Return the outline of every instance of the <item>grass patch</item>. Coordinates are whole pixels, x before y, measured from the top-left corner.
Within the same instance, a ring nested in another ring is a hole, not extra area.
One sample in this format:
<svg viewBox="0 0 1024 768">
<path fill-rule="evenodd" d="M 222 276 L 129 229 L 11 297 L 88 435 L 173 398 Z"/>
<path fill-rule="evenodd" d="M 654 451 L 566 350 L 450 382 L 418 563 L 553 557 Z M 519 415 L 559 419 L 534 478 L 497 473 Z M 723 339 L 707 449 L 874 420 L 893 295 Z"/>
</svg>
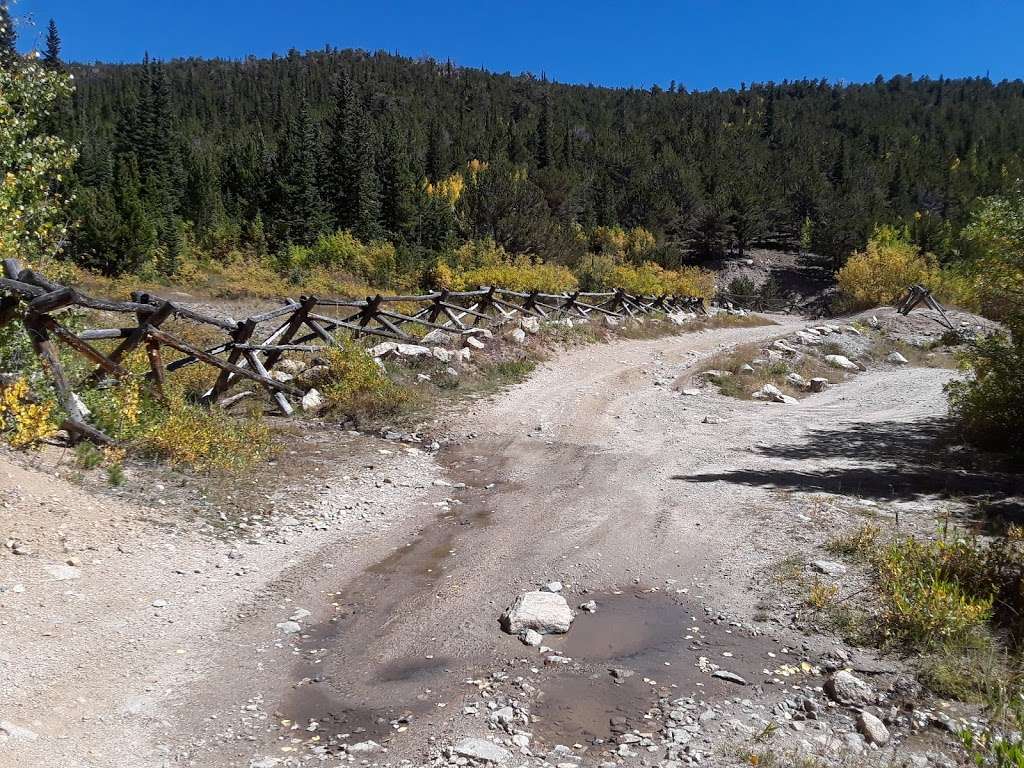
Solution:
<svg viewBox="0 0 1024 768">
<path fill-rule="evenodd" d="M 486 383 L 495 387 L 501 387 L 524 382 L 536 368 L 537 361 L 528 357 L 516 360 L 507 360 L 485 363 L 480 367 L 480 371 Z"/>
<path fill-rule="evenodd" d="M 1024 692 L 1021 650 L 1024 630 L 1024 548 L 1020 529 L 1011 528 L 1006 536 L 983 540 L 945 525 L 935 540 L 898 537 L 882 542 L 880 527 L 869 523 L 852 532 L 832 539 L 826 546 L 829 551 L 872 566 L 878 591 L 877 609 L 871 614 L 849 607 L 830 606 L 827 611 L 833 628 L 842 635 L 918 656 L 918 673 L 922 683 L 939 695 L 998 706 Z"/>
<path fill-rule="evenodd" d="M 875 554 L 882 527 L 874 524 L 865 524 L 854 531 L 842 534 L 829 540 L 825 545 L 825 549 L 832 554 L 840 555 L 859 562 L 866 562 Z"/>
</svg>

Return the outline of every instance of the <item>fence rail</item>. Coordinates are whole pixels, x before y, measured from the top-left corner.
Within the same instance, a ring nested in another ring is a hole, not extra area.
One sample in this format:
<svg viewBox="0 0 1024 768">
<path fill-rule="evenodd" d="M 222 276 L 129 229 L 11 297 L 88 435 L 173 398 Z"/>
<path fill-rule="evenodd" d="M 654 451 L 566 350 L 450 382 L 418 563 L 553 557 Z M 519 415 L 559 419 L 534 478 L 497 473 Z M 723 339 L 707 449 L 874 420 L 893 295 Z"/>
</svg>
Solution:
<svg viewBox="0 0 1024 768">
<path fill-rule="evenodd" d="M 420 340 L 410 331 L 416 327 L 438 334 L 467 335 L 475 329 L 509 322 L 521 317 L 548 320 L 569 317 L 588 319 L 601 316 L 623 319 L 658 312 L 706 312 L 703 299 L 695 297 L 633 295 L 621 289 L 604 292 L 567 292 L 557 294 L 486 287 L 470 291 L 440 291 L 413 296 L 368 296 L 363 299 L 328 299 L 311 296 L 283 300 L 283 306 L 235 322 L 142 292 L 133 292 L 131 301 L 114 301 L 90 296 L 50 280 L 13 260 L 4 260 L 0 288 L 0 327 L 19 320 L 51 381 L 67 417 L 62 426 L 73 438 L 111 444 L 114 440 L 89 423 L 87 412 L 74 389 L 104 381 L 119 383 L 129 375 L 122 362 L 136 349 L 145 348 L 150 368 L 147 378 L 158 393 L 162 392 L 167 374 L 193 364 L 206 364 L 218 370 L 217 380 L 201 399 L 206 404 L 216 403 L 232 386 L 246 379 L 266 389 L 286 416 L 295 410 L 288 397 L 303 397 L 303 391 L 287 381 L 280 381 L 271 374 L 286 352 L 316 352 L 339 344 L 340 335 L 381 337 L 406 343 Z M 129 316 L 132 321 L 109 328 L 93 328 L 76 333 L 61 323 L 55 313 L 75 307 Z M 223 334 L 222 340 L 202 349 L 162 326 L 170 318 L 183 319 Z M 70 382 L 54 342 L 59 342 L 95 366 L 80 382 Z M 100 351 L 90 342 L 118 341 L 110 352 Z M 164 362 L 163 348 L 171 348 L 182 356 L 170 362 Z M 265 323 L 273 323 L 273 330 L 260 338 L 256 333 Z"/>
</svg>

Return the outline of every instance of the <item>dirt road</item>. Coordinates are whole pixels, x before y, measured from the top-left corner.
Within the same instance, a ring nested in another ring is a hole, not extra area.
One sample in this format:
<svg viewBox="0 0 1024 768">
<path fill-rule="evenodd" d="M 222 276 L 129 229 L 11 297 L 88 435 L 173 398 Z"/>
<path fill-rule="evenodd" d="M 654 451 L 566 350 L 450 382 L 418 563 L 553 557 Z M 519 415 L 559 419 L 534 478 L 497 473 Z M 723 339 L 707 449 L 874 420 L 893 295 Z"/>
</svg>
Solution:
<svg viewBox="0 0 1024 768">
<path fill-rule="evenodd" d="M 365 440 L 358 455 L 312 473 L 306 493 L 286 488 L 269 501 L 295 511 L 280 537 L 256 544 L 219 539 L 167 512 L 101 504 L 81 489 L 0 457 L 3 534 L 28 542 L 29 555 L 0 557 L 0 716 L 9 737 L 0 743 L 0 765 L 108 767 L 334 765 L 343 760 L 342 745 L 374 741 L 359 758 L 381 763 L 428 763 L 459 736 L 487 734 L 487 698 L 515 696 L 533 713 L 531 749 L 538 755 L 563 744 L 562 760 L 608 761 L 597 740 L 610 738 L 610 717 L 638 718 L 665 696 L 697 696 L 708 705 L 727 705 L 739 690 L 734 682 L 710 677 L 701 656 L 746 679 L 767 703 L 780 659 L 805 642 L 789 629 L 754 622 L 760 597 L 756 584 L 767 565 L 792 546 L 792 492 L 829 491 L 870 498 L 876 491 L 869 479 L 892 470 L 892 456 L 874 451 L 848 455 L 837 447 L 848 430 L 896 429 L 941 415 L 948 371 L 918 368 L 874 370 L 795 405 L 738 401 L 706 390 L 687 396 L 671 386 L 699 360 L 724 348 L 777 336 L 804 324 L 788 318 L 781 326 L 721 330 L 576 348 L 543 365 L 530 380 L 475 406 L 456 419 L 439 457 Z M 497 616 L 517 594 L 558 579 L 571 605 L 596 600 L 596 614 L 580 612 L 569 635 L 547 643 L 570 662 L 550 662 L 498 629 Z M 615 681 L 608 668 L 627 668 L 630 676 Z"/>
</svg>

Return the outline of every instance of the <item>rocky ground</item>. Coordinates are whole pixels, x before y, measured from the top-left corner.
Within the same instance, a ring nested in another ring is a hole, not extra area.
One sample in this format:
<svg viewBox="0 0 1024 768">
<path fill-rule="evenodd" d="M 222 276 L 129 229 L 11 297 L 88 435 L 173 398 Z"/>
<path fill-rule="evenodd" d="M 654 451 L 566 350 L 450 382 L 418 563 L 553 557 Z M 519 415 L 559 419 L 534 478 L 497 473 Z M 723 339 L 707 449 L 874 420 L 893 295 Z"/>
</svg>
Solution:
<svg viewBox="0 0 1024 768">
<path fill-rule="evenodd" d="M 801 591 L 807 579 L 855 592 L 864 577 L 821 549 L 832 535 L 870 519 L 924 530 L 979 497 L 1021 492 L 1017 478 L 980 469 L 948 442 L 942 386 L 955 371 L 871 358 L 851 340 L 845 353 L 864 367 L 792 403 L 724 397 L 714 385 L 673 387 L 737 345 L 795 345 L 817 323 L 779 316 L 777 326 L 734 328 L 578 347 L 550 359 L 526 383 L 463 407 L 431 426 L 441 450 L 364 436 L 319 423 L 294 427 L 294 441 L 257 485 L 252 477 L 220 484 L 138 468 L 121 496 L 68 469 L 67 456 L 0 453 L 0 698 L 0 765 L 97 768 L 132 766 L 286 766 L 502 764 L 509 765 L 954 765 L 963 760 L 954 732 L 977 714 L 928 697 L 914 682 L 908 661 L 847 646 L 809 618 Z M 890 332 L 938 336 L 921 325 L 882 311 L 876 320 Z M 501 626 L 506 610 L 527 592 L 536 594 Z"/>
</svg>

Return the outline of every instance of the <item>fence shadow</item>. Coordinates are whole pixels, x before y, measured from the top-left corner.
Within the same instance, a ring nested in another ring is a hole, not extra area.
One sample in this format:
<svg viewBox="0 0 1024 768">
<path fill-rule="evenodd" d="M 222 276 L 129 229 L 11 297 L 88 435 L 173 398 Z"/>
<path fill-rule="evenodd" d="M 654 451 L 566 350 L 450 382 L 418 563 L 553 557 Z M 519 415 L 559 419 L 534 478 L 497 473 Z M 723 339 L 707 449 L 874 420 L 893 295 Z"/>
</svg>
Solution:
<svg viewBox="0 0 1024 768">
<path fill-rule="evenodd" d="M 857 422 L 838 425 L 834 428 L 812 430 L 802 442 L 758 447 L 755 453 L 787 461 L 787 465 L 776 468 L 737 468 L 731 471 L 690 475 L 674 475 L 672 479 L 695 483 L 726 482 L 742 485 L 809 492 L 827 492 L 849 494 L 879 500 L 911 500 L 929 496 L 948 498 L 989 499 L 1024 493 L 1024 478 L 1005 467 L 994 468 L 971 452 L 950 450 L 955 443 L 948 420 L 935 418 L 912 421 Z"/>
</svg>

